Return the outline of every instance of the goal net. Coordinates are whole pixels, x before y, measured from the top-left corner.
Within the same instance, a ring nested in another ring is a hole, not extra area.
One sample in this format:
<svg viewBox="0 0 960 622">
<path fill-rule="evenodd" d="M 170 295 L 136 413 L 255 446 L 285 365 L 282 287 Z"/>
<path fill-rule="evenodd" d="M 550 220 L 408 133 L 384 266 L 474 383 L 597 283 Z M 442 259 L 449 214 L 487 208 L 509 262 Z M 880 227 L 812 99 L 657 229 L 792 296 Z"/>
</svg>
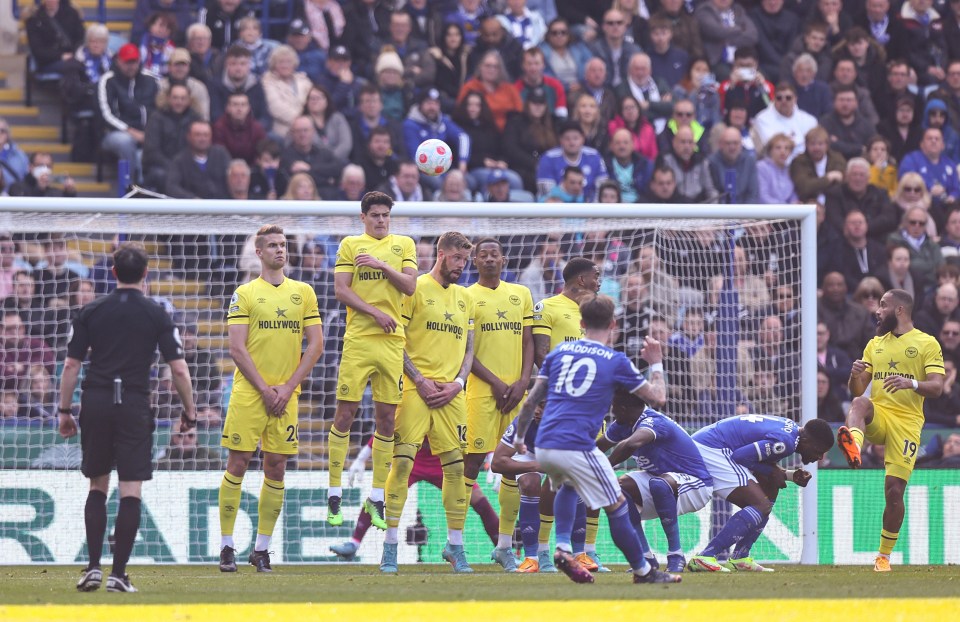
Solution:
<svg viewBox="0 0 960 622">
<path fill-rule="evenodd" d="M 344 526 L 326 525 L 326 440 L 336 404 L 336 380 L 346 313 L 334 297 L 332 265 L 340 238 L 362 232 L 355 203 L 261 203 L 36 199 L 0 202 L 0 287 L 6 300 L 2 330 L 3 375 L 0 396 L 0 550 L 7 563 L 80 563 L 86 558 L 82 517 L 85 483 L 79 472 L 80 449 L 76 438 L 65 441 L 57 435 L 55 395 L 72 318 L 81 306 L 113 289 L 109 255 L 119 240 L 141 241 L 150 254 L 149 294 L 168 309 L 180 329 L 195 387 L 200 424 L 195 436 L 178 434 L 179 403 L 166 366 L 158 361 L 153 370 L 153 397 L 157 420 L 154 479 L 145 485 L 143 519 L 133 562 L 214 562 L 219 546 L 217 492 L 225 461 L 219 437 L 231 391 L 234 368 L 228 349 L 224 310 L 234 289 L 259 273 L 251 236 L 263 223 L 279 223 L 290 238 L 289 276 L 314 286 L 322 314 L 325 351 L 300 394 L 299 454 L 288 465 L 285 506 L 273 540 L 278 562 L 337 561 L 328 546 L 347 540 L 372 482 L 369 469 L 343 490 Z M 586 256 L 601 268 L 600 291 L 617 300 L 619 327 L 614 345 L 644 369 L 639 350 L 647 334 L 663 342 L 668 399 L 664 411 L 691 432 L 722 418 L 767 413 L 799 420 L 816 416 L 814 360 L 815 270 L 813 208 L 809 206 L 693 206 L 468 204 L 399 204 L 394 210 L 391 231 L 416 238 L 421 273 L 433 267 L 435 239 L 444 231 L 458 230 L 474 240 L 492 235 L 503 243 L 508 261 L 502 278 L 529 286 L 535 302 L 560 292 L 562 267 L 571 257 Z M 776 503 L 772 520 L 754 550 L 756 559 L 816 563 L 816 479 L 804 492 L 790 484 Z M 401 526 L 400 563 L 439 562 L 446 527 L 438 489 L 421 482 L 409 497 Z M 261 479 L 256 458 L 245 480 L 235 535 L 239 557 L 252 547 Z M 688 555 L 700 549 L 728 516 L 722 502 L 681 518 L 683 548 Z M 470 562 L 487 562 L 492 542 L 477 514 L 470 511 L 464 536 Z M 368 391 L 351 432 L 351 460 L 373 432 L 372 402 Z M 383 532 L 369 531 L 357 555 L 365 563 L 379 562 Z M 610 563 L 623 562 L 602 521 L 597 546 L 601 558 Z M 645 525 L 652 547 L 663 557 L 667 546 L 658 522 Z M 481 472 L 479 484 L 495 509 L 498 505 L 493 480 Z M 460 284 L 476 282 L 473 266 L 466 269 Z M 112 487 L 109 515 L 112 519 L 118 496 Z"/>
</svg>

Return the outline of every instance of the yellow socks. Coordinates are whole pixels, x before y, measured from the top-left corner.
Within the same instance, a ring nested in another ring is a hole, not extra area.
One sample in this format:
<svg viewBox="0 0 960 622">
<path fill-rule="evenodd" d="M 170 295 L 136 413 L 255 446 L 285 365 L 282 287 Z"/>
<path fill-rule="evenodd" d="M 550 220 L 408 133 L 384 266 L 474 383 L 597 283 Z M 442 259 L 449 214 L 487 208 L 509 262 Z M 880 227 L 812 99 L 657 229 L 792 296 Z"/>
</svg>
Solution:
<svg viewBox="0 0 960 622">
<path fill-rule="evenodd" d="M 546 515 L 542 513 L 540 515 L 540 524 L 538 542 L 541 550 L 546 550 L 545 547 L 549 544 L 550 536 L 554 523 L 554 517 L 551 515 Z"/>
<path fill-rule="evenodd" d="M 509 535 L 512 541 L 520 505 L 520 495 L 517 481 L 504 478 L 501 480 L 500 489 L 498 495 L 498 500 L 500 508 L 499 515 L 499 534 Z"/>
<path fill-rule="evenodd" d="M 858 449 L 862 448 L 864 441 L 864 432 L 858 428 L 854 427 L 850 427 L 849 429 L 852 437 L 858 448 Z"/>
<path fill-rule="evenodd" d="M 335 426 L 331 426 L 328 436 L 329 474 L 329 487 L 338 488 L 342 487 L 342 475 L 349 446 L 349 429 L 346 431 L 340 431 Z"/>
<path fill-rule="evenodd" d="M 258 507 L 258 511 L 259 517 L 257 531 L 258 535 L 272 536 L 274 528 L 280 514 L 282 508 L 284 497 L 284 483 L 281 481 L 275 481 L 265 477 L 262 485 Z"/>
<path fill-rule="evenodd" d="M 890 532 L 886 530 L 881 530 L 879 553 L 883 555 L 889 556 L 892 552 L 896 544 L 898 538 L 899 532 Z"/>
<path fill-rule="evenodd" d="M 388 527 L 397 528 L 408 494 L 409 484 L 409 476 L 412 471 L 417 448 L 413 445 L 402 443 L 395 446 L 392 464 L 385 482 L 385 517 Z"/>
<path fill-rule="evenodd" d="M 448 530 L 462 530 L 465 522 L 466 512 L 466 501 L 475 481 L 464 478 L 463 471 L 463 456 L 459 449 L 446 452 L 439 455 L 443 472 L 443 477 L 441 493 L 442 503 L 445 510 Z"/>
<path fill-rule="evenodd" d="M 372 489 L 384 489 L 391 468 L 391 464 L 394 453 L 394 440 L 375 432 L 372 445 L 373 476 Z"/>
<path fill-rule="evenodd" d="M 222 479 L 219 490 L 219 504 L 220 526 L 221 536 L 232 536 L 236 518 L 241 499 L 241 488 L 242 478 L 237 477 L 229 473 L 225 472 Z"/>
</svg>

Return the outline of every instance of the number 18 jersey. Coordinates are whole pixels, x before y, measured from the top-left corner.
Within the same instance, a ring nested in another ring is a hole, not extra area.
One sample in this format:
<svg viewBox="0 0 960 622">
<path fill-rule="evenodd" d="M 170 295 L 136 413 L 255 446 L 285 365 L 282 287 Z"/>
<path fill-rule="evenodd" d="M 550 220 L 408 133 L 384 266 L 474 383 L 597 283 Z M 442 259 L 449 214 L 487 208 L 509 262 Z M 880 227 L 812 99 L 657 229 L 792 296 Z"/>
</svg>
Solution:
<svg viewBox="0 0 960 622">
<path fill-rule="evenodd" d="M 633 393 L 645 384 L 646 380 L 624 354 L 596 341 L 584 339 L 561 344 L 547 355 L 538 377 L 546 380 L 548 386 L 546 404 L 536 439 L 536 445 L 541 448 L 589 451 L 596 447 L 595 440 L 600 430 L 604 417 L 610 408 L 615 390 L 620 388 Z"/>
</svg>

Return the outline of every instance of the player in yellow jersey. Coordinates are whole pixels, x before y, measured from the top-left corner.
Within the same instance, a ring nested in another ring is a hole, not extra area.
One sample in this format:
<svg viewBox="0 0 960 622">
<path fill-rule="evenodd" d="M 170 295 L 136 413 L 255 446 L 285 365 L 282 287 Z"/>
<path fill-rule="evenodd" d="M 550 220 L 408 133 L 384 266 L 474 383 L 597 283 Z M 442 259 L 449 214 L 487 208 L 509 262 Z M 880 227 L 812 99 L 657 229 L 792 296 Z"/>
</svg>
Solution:
<svg viewBox="0 0 960 622">
<path fill-rule="evenodd" d="M 564 285 L 561 293 L 538 302 L 534 308 L 533 334 L 535 346 L 535 362 L 539 368 L 550 351 L 562 342 L 579 340 L 583 335 L 579 305 L 579 301 L 585 294 L 597 294 L 600 286 L 600 270 L 594 263 L 582 256 L 570 260 L 565 266 L 562 274 Z M 547 480 L 538 489 L 522 485 L 520 492 L 522 497 L 539 498 L 540 517 L 538 559 L 526 559 L 519 568 L 519 572 L 556 572 L 549 550 L 549 539 L 554 520 L 554 494 Z M 590 559 L 586 559 L 588 553 L 580 551 L 577 556 L 578 561 L 588 569 L 597 570 L 602 568 L 596 558 L 595 541 L 599 523 L 599 512 L 594 512 L 587 524 L 588 538 L 592 540 L 589 550 Z M 574 528 L 579 533 L 579 525 Z"/>
<path fill-rule="evenodd" d="M 278 225 L 263 225 L 256 234 L 255 249 L 261 263 L 261 272 L 258 278 L 237 288 L 229 304 L 227 319 L 230 353 L 236 365 L 233 387 L 220 443 L 229 450 L 227 465 L 219 490 L 219 504 L 221 535 L 220 571 L 236 572 L 233 530 L 241 498 L 241 483 L 258 443 L 262 451 L 264 479 L 259 500 L 256 543 L 248 561 L 260 572 L 271 572 L 268 546 L 283 503 L 285 466 L 289 457 L 298 453 L 298 399 L 301 383 L 312 370 L 323 350 L 322 330 L 316 294 L 310 285 L 284 277 L 283 270 L 287 262 L 286 238 Z M 304 338 L 307 348 L 301 352 Z"/>
<path fill-rule="evenodd" d="M 501 243 L 494 238 L 485 238 L 476 243 L 475 258 L 479 280 L 468 288 L 476 306 L 474 360 L 467 388 L 467 443 L 464 470 L 464 486 L 472 491 L 486 454 L 495 448 L 509 424 L 516 415 L 528 386 L 534 360 L 532 295 L 527 287 L 502 281 L 501 276 L 505 260 Z M 516 572 L 517 564 L 511 548 L 520 502 L 517 480 L 512 476 L 503 478 L 499 492 L 500 522 L 497 544 L 490 557 L 508 572 Z"/>
<path fill-rule="evenodd" d="M 470 258 L 472 243 L 460 233 L 446 232 L 437 241 L 437 259 L 432 270 L 418 278 L 415 294 L 405 301 L 404 318 L 407 322 L 403 369 L 404 373 L 403 398 L 396 415 L 394 458 L 387 481 L 386 519 L 388 525 L 380 568 L 383 573 L 397 573 L 398 526 L 407 495 L 409 476 L 413 468 L 415 455 L 427 437 L 433 454 L 439 458 L 443 474 L 441 496 L 448 527 L 448 539 L 442 557 L 452 564 L 456 572 L 473 572 L 466 561 L 462 538 L 466 507 L 467 492 L 463 484 L 463 452 L 467 436 L 466 404 L 462 392 L 473 361 L 474 323 L 474 304 L 466 288 L 455 284 Z"/>
<path fill-rule="evenodd" d="M 923 405 L 925 397 L 936 398 L 942 395 L 945 373 L 941 347 L 935 338 L 914 328 L 912 320 L 914 298 L 905 290 L 893 289 L 882 295 L 876 315 L 878 323 L 877 334 L 867 345 L 862 358 L 853 363 L 848 387 L 854 397 L 846 419 L 846 425 L 839 428 L 837 435 L 838 444 L 852 469 L 861 466 L 860 449 L 865 438 L 875 445 L 884 445 L 885 481 L 885 504 L 879 550 L 873 570 L 880 572 L 890 571 L 890 554 L 896 543 L 904 515 L 904 492 L 915 465 L 924 420 Z"/>
<path fill-rule="evenodd" d="M 375 409 L 375 429 L 372 447 L 373 481 L 371 492 L 364 505 L 375 527 L 385 530 L 384 510 L 384 488 L 393 453 L 394 421 L 397 405 L 401 400 L 404 338 L 404 327 L 400 316 L 404 297 L 414 295 L 417 275 L 416 246 L 411 238 L 389 233 L 393 200 L 382 192 L 368 192 L 361 200 L 361 221 L 364 226 L 364 234 L 343 238 L 336 258 L 334 280 L 336 299 L 347 307 L 347 320 L 337 384 L 337 403 L 334 420 L 328 436 L 329 466 L 328 523 L 336 527 L 344 522 L 340 507 L 342 495 L 342 475 L 349 446 L 350 430 L 368 381 L 371 385 Z"/>
</svg>

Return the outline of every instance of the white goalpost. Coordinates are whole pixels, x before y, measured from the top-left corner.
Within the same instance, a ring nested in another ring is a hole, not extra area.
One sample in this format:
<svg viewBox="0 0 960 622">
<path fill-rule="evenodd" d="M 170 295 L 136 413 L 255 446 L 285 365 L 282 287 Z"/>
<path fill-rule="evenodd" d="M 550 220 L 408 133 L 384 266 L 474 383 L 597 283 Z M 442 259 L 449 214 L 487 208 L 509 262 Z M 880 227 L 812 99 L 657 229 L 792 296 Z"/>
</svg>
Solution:
<svg viewBox="0 0 960 622">
<path fill-rule="evenodd" d="M 327 547 L 348 538 L 370 484 L 370 473 L 344 490 L 344 527 L 326 526 L 326 434 L 332 419 L 344 315 L 332 292 L 332 264 L 340 238 L 362 232 L 357 202 L 227 201 L 4 197 L 0 199 L 0 241 L 8 232 L 16 253 L 0 252 L 0 281 L 8 273 L 11 291 L 4 311 L 21 317 L 25 366 L 0 378 L 0 551 L 7 563 L 78 563 L 84 560 L 82 511 L 84 483 L 78 469 L 79 446 L 56 435 L 55 410 L 46 411 L 60 372 L 70 321 L 78 306 L 111 289 L 108 258 L 118 240 L 142 241 L 151 256 L 148 292 L 166 306 L 183 332 L 202 416 L 197 445 L 184 447 L 171 431 L 180 411 L 165 364 L 155 364 L 154 401 L 158 419 L 154 479 L 144 488 L 144 519 L 133 562 L 212 563 L 219 540 L 216 494 L 224 462 L 219 442 L 234 370 L 226 348 L 225 309 L 233 289 L 259 270 L 247 239 L 265 222 L 282 225 L 292 244 L 290 276 L 311 283 L 317 291 L 324 323 L 325 353 L 301 394 L 300 454 L 288 466 L 287 500 L 274 539 L 278 563 L 335 561 Z M 489 236 L 502 241 L 508 260 L 504 278 L 533 284 L 544 295 L 554 295 L 563 261 L 582 254 L 601 265 L 601 292 L 616 297 L 621 325 L 616 346 L 635 359 L 640 335 L 652 334 L 667 342 L 665 364 L 670 395 L 664 411 L 692 432 L 720 418 L 747 413 L 787 416 L 801 423 L 817 417 L 816 340 L 817 278 L 816 209 L 815 205 L 714 205 L 398 203 L 392 213 L 391 231 L 417 239 L 422 271 L 432 265 L 431 246 L 443 231 L 457 230 L 474 240 Z M 777 504 L 766 532 L 754 552 L 758 559 L 808 564 L 819 563 L 817 474 L 813 463 L 811 484 L 801 490 L 791 484 Z M 428 534 L 442 534 L 443 515 L 438 492 L 422 482 L 410 495 L 401 526 L 400 562 L 439 561 L 440 535 L 421 543 L 403 544 L 404 528 L 423 525 Z M 681 520 L 683 547 L 688 554 L 704 544 L 724 516 L 720 503 Z M 236 535 L 239 559 L 254 526 L 260 474 L 252 472 L 245 479 Z M 490 539 L 472 512 L 464 535 L 470 560 L 480 563 L 489 558 Z M 366 398 L 351 434 L 351 458 L 372 433 L 372 411 Z M 362 563 L 378 562 L 383 533 L 371 529 L 358 553 Z M 606 562 L 622 562 L 602 526 L 597 548 Z M 659 524 L 645 529 L 654 549 L 665 554 Z M 496 494 L 481 473 L 482 488 L 496 508 Z M 462 279 L 476 278 L 469 268 Z"/>
</svg>

